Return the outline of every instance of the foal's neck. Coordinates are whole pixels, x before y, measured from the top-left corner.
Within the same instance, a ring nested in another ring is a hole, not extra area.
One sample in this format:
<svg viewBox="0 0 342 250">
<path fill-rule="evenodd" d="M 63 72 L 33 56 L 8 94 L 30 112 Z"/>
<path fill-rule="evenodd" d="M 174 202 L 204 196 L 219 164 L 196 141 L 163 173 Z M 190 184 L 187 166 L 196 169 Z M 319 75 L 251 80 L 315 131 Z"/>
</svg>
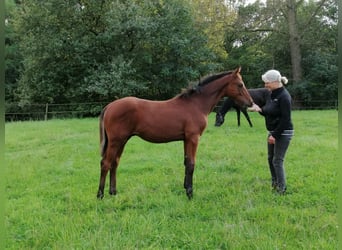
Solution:
<svg viewBox="0 0 342 250">
<path fill-rule="evenodd" d="M 216 80 L 219 82 L 215 83 L 209 84 L 203 87 L 203 91 L 197 95 L 196 95 L 195 99 L 199 100 L 198 101 L 198 105 L 202 111 L 202 112 L 207 114 L 208 115 L 214 108 L 224 95 L 223 90 L 227 83 L 219 80 Z"/>
</svg>

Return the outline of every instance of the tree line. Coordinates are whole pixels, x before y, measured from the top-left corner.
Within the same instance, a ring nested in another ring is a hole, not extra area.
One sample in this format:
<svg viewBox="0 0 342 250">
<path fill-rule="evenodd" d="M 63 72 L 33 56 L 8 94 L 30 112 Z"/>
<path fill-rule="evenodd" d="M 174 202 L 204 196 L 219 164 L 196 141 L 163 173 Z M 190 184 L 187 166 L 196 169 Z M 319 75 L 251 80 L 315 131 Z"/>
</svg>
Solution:
<svg viewBox="0 0 342 250">
<path fill-rule="evenodd" d="M 5 41 L 5 93 L 6 103 L 18 103 L 17 110 L 27 104 L 41 103 L 107 102 L 129 95 L 152 99 L 166 99 L 175 95 L 190 84 L 196 84 L 200 78 L 208 74 L 233 69 L 242 65 L 242 75 L 248 88 L 263 86 L 260 75 L 270 68 L 275 68 L 290 79 L 288 87 L 294 97 L 298 101 L 337 99 L 337 76 L 338 72 L 337 59 L 337 0 L 278 0 L 256 1 L 252 4 L 247 4 L 243 1 L 227 0 L 175 0 L 171 1 L 161 0 L 44 0 L 6 0 Z"/>
</svg>

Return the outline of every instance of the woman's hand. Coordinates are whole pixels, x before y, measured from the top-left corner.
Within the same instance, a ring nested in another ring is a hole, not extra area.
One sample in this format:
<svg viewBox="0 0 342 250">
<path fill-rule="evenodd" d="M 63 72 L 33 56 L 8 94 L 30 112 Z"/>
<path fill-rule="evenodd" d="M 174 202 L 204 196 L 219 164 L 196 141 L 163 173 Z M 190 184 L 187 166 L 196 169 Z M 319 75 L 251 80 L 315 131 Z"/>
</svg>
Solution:
<svg viewBox="0 0 342 250">
<path fill-rule="evenodd" d="M 246 110 L 253 112 L 261 112 L 262 110 L 261 109 L 257 104 L 253 103 L 252 107 L 250 107 Z"/>
<path fill-rule="evenodd" d="M 275 139 L 271 134 L 268 138 L 268 143 L 271 144 L 275 144 Z"/>
</svg>

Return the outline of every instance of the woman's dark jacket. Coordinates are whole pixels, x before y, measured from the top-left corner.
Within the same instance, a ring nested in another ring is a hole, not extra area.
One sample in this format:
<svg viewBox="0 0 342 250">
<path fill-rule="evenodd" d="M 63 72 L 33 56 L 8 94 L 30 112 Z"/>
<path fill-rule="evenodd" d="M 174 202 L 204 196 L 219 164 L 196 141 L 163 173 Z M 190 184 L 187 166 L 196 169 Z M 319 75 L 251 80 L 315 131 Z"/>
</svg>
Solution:
<svg viewBox="0 0 342 250">
<path fill-rule="evenodd" d="M 267 130 L 270 131 L 271 135 L 277 140 L 285 130 L 293 130 L 293 124 L 291 118 L 291 104 L 292 100 L 290 95 L 288 91 L 283 87 L 276 89 L 271 92 L 271 97 L 262 108 L 260 114 L 264 116 Z"/>
</svg>

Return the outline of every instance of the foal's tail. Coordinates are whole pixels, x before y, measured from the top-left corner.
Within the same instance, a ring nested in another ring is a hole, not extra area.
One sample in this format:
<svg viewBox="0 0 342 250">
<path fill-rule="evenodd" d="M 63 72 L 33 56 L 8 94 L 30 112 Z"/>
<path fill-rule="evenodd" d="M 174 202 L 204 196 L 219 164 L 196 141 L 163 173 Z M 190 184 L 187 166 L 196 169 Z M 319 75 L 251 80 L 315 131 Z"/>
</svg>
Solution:
<svg viewBox="0 0 342 250">
<path fill-rule="evenodd" d="M 101 156 L 103 156 L 106 150 L 108 142 L 107 134 L 106 133 L 103 122 L 104 114 L 106 110 L 106 108 L 104 108 L 101 113 L 99 119 L 100 137 L 100 150 Z"/>
</svg>

